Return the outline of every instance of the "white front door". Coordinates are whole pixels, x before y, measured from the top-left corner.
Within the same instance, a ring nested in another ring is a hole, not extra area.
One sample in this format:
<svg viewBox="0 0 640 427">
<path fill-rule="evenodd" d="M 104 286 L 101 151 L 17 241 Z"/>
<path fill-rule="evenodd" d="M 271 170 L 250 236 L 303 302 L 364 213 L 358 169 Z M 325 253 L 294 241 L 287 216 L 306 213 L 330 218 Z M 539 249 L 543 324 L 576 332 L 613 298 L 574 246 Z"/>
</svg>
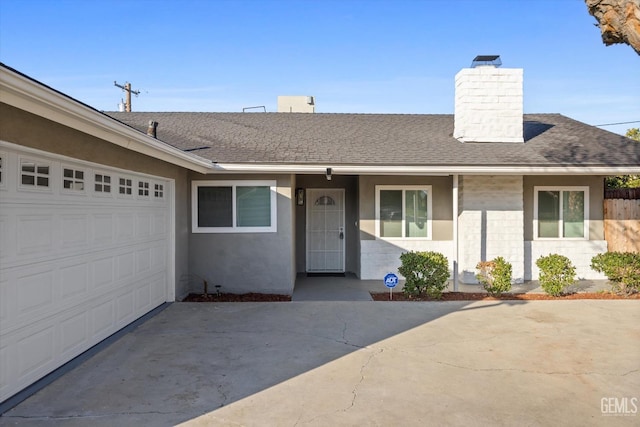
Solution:
<svg viewBox="0 0 640 427">
<path fill-rule="evenodd" d="M 306 212 L 306 263 L 308 272 L 345 272 L 345 259 L 344 253 L 345 243 L 345 234 L 344 189 L 308 189 L 306 199 L 307 203 Z"/>
</svg>

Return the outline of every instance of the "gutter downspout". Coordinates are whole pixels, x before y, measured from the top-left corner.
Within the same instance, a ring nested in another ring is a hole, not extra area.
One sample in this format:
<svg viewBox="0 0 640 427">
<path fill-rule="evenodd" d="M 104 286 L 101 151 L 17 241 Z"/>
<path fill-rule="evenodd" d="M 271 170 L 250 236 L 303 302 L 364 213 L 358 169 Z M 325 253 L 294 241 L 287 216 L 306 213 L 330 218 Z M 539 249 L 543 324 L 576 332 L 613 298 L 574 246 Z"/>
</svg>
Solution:
<svg viewBox="0 0 640 427">
<path fill-rule="evenodd" d="M 452 203 L 453 201 L 453 289 L 456 293 L 458 290 L 458 260 L 459 250 L 458 227 L 458 211 L 459 207 L 458 194 L 459 178 L 458 174 L 453 174 L 453 188 L 452 192 L 453 198 Z"/>
</svg>

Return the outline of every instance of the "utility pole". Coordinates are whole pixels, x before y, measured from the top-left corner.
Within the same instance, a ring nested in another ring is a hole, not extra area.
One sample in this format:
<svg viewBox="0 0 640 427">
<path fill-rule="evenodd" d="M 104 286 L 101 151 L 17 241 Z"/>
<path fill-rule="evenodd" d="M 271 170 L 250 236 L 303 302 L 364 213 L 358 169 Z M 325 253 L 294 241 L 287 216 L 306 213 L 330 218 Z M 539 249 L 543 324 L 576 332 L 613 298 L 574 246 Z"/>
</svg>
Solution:
<svg viewBox="0 0 640 427">
<path fill-rule="evenodd" d="M 125 82 L 125 85 L 119 85 L 115 80 L 114 82 L 114 86 L 121 88 L 122 90 L 126 92 L 125 111 L 126 112 L 131 112 L 132 108 L 130 107 L 132 106 L 131 101 L 131 95 L 132 93 L 136 95 L 137 96 L 139 95 L 140 91 L 135 91 L 131 89 L 131 85 L 129 82 Z"/>
</svg>

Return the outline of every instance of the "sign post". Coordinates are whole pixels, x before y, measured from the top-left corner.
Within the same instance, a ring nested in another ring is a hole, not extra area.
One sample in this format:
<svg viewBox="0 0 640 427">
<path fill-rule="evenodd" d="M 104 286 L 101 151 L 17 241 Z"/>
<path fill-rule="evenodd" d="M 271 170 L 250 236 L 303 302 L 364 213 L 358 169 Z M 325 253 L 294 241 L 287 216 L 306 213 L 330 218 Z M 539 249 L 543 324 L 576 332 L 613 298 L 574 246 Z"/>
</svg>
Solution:
<svg viewBox="0 0 640 427">
<path fill-rule="evenodd" d="M 384 282 L 385 286 L 389 288 L 390 294 L 390 300 L 392 300 L 392 294 L 393 288 L 397 286 L 398 282 L 398 276 L 392 273 L 388 273 L 384 278 Z"/>
</svg>

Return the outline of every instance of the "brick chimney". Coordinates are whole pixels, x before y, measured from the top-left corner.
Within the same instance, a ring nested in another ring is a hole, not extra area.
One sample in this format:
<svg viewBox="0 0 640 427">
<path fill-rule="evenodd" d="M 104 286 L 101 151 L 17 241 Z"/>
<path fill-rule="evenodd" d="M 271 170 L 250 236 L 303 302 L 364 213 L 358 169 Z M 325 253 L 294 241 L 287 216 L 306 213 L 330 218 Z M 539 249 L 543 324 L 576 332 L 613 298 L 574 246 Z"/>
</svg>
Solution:
<svg viewBox="0 0 640 427">
<path fill-rule="evenodd" d="M 476 56 L 471 68 L 466 68 L 457 73 L 455 79 L 455 120 L 453 137 L 463 142 L 493 142 L 520 143 L 524 142 L 523 135 L 523 69 L 498 68 L 501 64 L 499 56 Z"/>
</svg>

